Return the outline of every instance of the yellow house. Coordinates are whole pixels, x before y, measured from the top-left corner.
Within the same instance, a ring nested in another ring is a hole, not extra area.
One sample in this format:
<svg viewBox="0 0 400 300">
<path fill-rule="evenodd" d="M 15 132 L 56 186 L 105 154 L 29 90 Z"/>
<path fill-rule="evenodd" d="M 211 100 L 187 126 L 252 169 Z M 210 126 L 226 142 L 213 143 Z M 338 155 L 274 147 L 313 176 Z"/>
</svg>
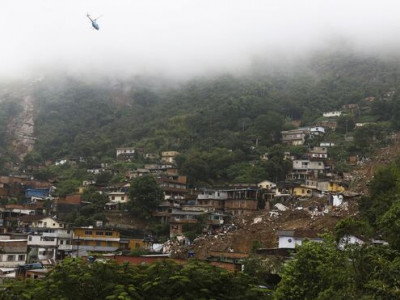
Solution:
<svg viewBox="0 0 400 300">
<path fill-rule="evenodd" d="M 328 185 L 328 192 L 337 193 L 339 193 L 345 191 L 345 188 L 338 183 L 340 182 L 330 181 Z"/>
<path fill-rule="evenodd" d="M 120 249 L 118 250 L 125 251 L 132 251 L 136 249 L 142 249 L 149 250 L 152 248 L 153 242 L 145 239 L 135 238 L 121 238 L 120 241 Z"/>
<path fill-rule="evenodd" d="M 139 248 L 146 248 L 148 247 L 148 243 L 147 243 L 142 239 L 130 239 L 129 242 L 128 246 L 129 250 L 133 250 Z"/>
<path fill-rule="evenodd" d="M 299 187 L 294 187 L 292 193 L 294 195 L 304 197 L 311 197 L 312 195 L 313 189 L 310 188 L 305 186 L 297 186 Z"/>
<path fill-rule="evenodd" d="M 73 241 L 74 248 L 77 252 L 81 251 L 102 252 L 112 252 L 118 250 L 120 245 L 120 234 L 118 231 L 109 229 L 88 227 L 84 227 L 80 228 L 74 228 Z"/>
</svg>

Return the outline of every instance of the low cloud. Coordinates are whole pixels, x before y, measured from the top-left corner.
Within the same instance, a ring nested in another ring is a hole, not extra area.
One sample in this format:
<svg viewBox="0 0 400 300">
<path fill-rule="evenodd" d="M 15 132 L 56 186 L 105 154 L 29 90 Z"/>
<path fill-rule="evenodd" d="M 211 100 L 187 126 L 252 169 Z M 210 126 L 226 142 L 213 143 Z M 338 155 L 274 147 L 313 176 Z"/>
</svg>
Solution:
<svg viewBox="0 0 400 300">
<path fill-rule="evenodd" d="M 400 31 L 400 4 L 395 1 L 343 1 L 324 1 L 254 0 L 250 1 L 234 0 L 225 1 L 217 0 L 140 0 L 136 1 L 126 0 L 113 1 L 99 0 L 80 1 L 42 0 L 5 0 L 0 3 L 0 32 L 3 40 L 1 53 L 0 76 L 15 76 L 42 69 L 49 70 L 56 69 L 71 73 L 99 74 L 103 75 L 158 74 L 174 77 L 185 77 L 212 72 L 239 72 L 251 66 L 257 58 L 277 59 L 282 56 L 293 57 L 305 55 L 318 48 L 338 47 L 337 41 L 345 41 L 359 51 L 382 53 L 387 53 L 398 50 L 397 36 Z M 93 30 L 85 13 L 89 13 L 94 17 L 102 15 L 98 20 L 100 31 Z"/>
</svg>

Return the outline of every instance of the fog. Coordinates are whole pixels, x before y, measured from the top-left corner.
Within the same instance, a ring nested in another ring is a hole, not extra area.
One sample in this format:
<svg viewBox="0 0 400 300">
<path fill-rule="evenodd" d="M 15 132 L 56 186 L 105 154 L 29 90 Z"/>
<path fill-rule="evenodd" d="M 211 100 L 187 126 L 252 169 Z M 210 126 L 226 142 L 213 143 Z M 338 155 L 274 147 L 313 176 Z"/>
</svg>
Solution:
<svg viewBox="0 0 400 300">
<path fill-rule="evenodd" d="M 295 0 L 291 1 L 285 0 L 135 0 L 68 0 L 1 0 L 0 5 L 0 29 L 1 39 L 0 76 L 14 76 L 29 75 L 52 70 L 78 74 L 123 75 L 139 74 L 178 77 L 184 78 L 209 72 L 240 72 L 247 69 L 258 59 L 280 60 L 284 57 L 294 59 L 322 48 L 340 47 L 337 41 L 344 41 L 358 51 L 376 53 L 390 53 L 398 50 L 398 37 L 400 33 L 400 3 L 396 1 Z M 89 12 L 93 18 L 102 15 L 98 20 L 100 31 L 93 30 L 87 16 Z"/>
</svg>

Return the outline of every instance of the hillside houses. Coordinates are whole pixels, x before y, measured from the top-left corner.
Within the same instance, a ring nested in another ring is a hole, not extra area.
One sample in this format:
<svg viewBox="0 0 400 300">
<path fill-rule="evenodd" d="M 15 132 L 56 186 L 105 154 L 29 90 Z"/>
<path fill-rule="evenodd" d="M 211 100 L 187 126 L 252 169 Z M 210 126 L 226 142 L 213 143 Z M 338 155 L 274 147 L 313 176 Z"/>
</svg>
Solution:
<svg viewBox="0 0 400 300">
<path fill-rule="evenodd" d="M 304 145 L 307 139 L 312 139 L 316 137 L 323 137 L 326 133 L 326 131 L 324 127 L 320 126 L 313 126 L 311 127 L 303 127 L 296 129 L 281 132 L 282 138 L 282 144 L 284 145 L 299 146 Z"/>
<path fill-rule="evenodd" d="M 27 238 L 21 238 L 13 237 L 8 235 L 0 236 L 0 267 L 16 268 L 19 265 L 25 263 L 27 255 Z"/>
<path fill-rule="evenodd" d="M 309 134 L 309 128 L 300 128 L 295 130 L 283 131 L 281 132 L 282 136 L 282 143 L 285 145 L 291 145 L 295 146 L 299 145 L 303 145 L 306 139 L 306 138 Z"/>
<path fill-rule="evenodd" d="M 335 131 L 337 127 L 337 121 L 334 119 L 329 118 L 331 119 L 317 121 L 315 124 L 315 126 L 322 127 L 330 130 Z"/>
<path fill-rule="evenodd" d="M 306 155 L 310 158 L 308 159 L 327 159 L 328 157 L 328 151 L 327 147 L 316 146 L 314 147 L 308 151 Z"/>
<path fill-rule="evenodd" d="M 175 151 L 165 151 L 161 152 L 161 162 L 164 163 L 171 164 L 175 164 L 175 159 L 179 154 L 179 152 Z"/>
<path fill-rule="evenodd" d="M 131 147 L 126 147 L 122 148 L 117 148 L 116 151 L 116 159 L 119 161 L 129 161 L 134 158 L 135 152 L 135 148 Z"/>
<path fill-rule="evenodd" d="M 342 115 L 342 112 L 340 111 L 328 111 L 330 112 L 325 112 L 323 113 L 323 117 L 329 118 L 338 117 Z"/>
<path fill-rule="evenodd" d="M 329 119 L 316 122 L 315 127 L 304 127 L 288 131 L 282 131 L 282 144 L 289 146 L 302 146 L 307 147 L 305 153 L 297 157 L 293 155 L 290 159 L 292 162 L 292 168 L 286 176 L 286 180 L 290 187 L 289 189 L 291 194 L 298 197 L 310 197 L 319 195 L 322 193 L 342 193 L 345 189 L 345 185 L 342 181 L 341 176 L 335 173 L 335 162 L 329 156 L 330 149 L 335 146 L 335 142 L 323 141 L 326 134 L 324 125 L 331 130 L 335 130 L 337 125 L 334 119 L 342 115 L 341 111 L 324 112 L 323 116 Z M 343 108 L 346 111 L 357 109 L 357 106 L 350 105 Z M 318 137 L 318 145 L 312 142 L 313 137 Z M 285 154 L 285 157 L 290 157 Z"/>
<path fill-rule="evenodd" d="M 317 232 L 310 230 L 282 230 L 277 232 L 278 238 L 278 248 L 283 249 L 295 249 L 297 245 L 301 245 L 302 244 L 304 240 L 308 240 L 316 242 L 322 242 L 322 238 L 319 236 Z"/>
<path fill-rule="evenodd" d="M 321 126 L 311 126 L 282 132 L 282 144 L 289 146 L 302 146 L 307 151 L 301 155 L 285 151 L 285 160 L 290 162 L 292 167 L 284 182 L 274 182 L 266 179 L 257 183 L 235 184 L 207 188 L 195 187 L 188 188 L 188 178 L 180 173 L 175 160 L 179 153 L 175 151 L 161 151 L 160 160 L 142 164 L 133 169 L 122 168 L 123 172 L 112 166 L 108 167 L 98 162 L 87 165 L 86 172 L 88 176 L 79 189 L 65 196 L 54 196 L 53 184 L 33 181 L 27 178 L 1 180 L 3 195 L 16 195 L 28 203 L 19 207 L 8 207 L 1 211 L 0 225 L 4 232 L 17 229 L 26 235 L 26 263 L 41 262 L 51 263 L 68 256 L 81 256 L 90 253 L 115 253 L 122 250 L 129 251 L 131 243 L 117 229 L 104 225 L 74 227 L 62 221 L 67 216 L 83 210 L 91 211 L 96 200 L 96 194 L 89 200 L 85 199 L 85 190 L 95 191 L 102 198 L 100 206 L 106 216 L 121 216 L 128 215 L 130 181 L 143 176 L 153 176 L 164 194 L 157 195 L 162 201 L 151 215 L 158 222 L 167 226 L 171 238 L 181 235 L 193 228 L 200 228 L 205 232 L 217 232 L 231 221 L 231 217 L 243 217 L 261 209 L 270 209 L 280 202 L 284 203 L 296 197 L 309 197 L 314 195 L 343 193 L 345 185 L 332 174 L 333 166 L 329 158 L 329 149 L 333 144 L 326 145 L 321 142 L 326 134 L 325 128 Z M 117 148 L 117 166 L 130 166 L 135 153 L 134 149 Z M 119 175 L 120 181 L 100 183 L 96 181 L 105 173 Z M 268 162 L 268 153 L 260 158 Z"/>
</svg>

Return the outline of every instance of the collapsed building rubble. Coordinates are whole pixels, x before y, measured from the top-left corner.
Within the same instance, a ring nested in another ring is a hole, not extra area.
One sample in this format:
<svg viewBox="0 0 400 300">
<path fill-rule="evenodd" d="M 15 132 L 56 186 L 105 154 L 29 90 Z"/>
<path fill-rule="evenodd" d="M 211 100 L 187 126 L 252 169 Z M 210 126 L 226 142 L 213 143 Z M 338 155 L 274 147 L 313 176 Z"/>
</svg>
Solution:
<svg viewBox="0 0 400 300">
<path fill-rule="evenodd" d="M 187 257 L 189 252 L 194 253 L 194 257 L 201 259 L 205 259 L 209 256 L 211 252 L 231 252 L 246 253 L 248 254 L 254 251 L 254 245 L 270 248 L 278 247 L 277 231 L 285 229 L 288 230 L 313 230 L 320 233 L 331 232 L 334 230 L 336 224 L 339 220 L 349 216 L 355 216 L 358 212 L 358 197 L 354 197 L 348 198 L 344 196 L 342 203 L 336 206 L 330 205 L 328 197 L 318 197 L 294 201 L 287 206 L 282 204 L 275 205 L 275 209 L 258 211 L 246 216 L 237 216 L 232 219 L 232 223 L 228 225 L 217 234 L 204 234 L 198 237 L 190 244 L 175 243 L 171 248 L 171 257 L 182 258 Z"/>
</svg>

